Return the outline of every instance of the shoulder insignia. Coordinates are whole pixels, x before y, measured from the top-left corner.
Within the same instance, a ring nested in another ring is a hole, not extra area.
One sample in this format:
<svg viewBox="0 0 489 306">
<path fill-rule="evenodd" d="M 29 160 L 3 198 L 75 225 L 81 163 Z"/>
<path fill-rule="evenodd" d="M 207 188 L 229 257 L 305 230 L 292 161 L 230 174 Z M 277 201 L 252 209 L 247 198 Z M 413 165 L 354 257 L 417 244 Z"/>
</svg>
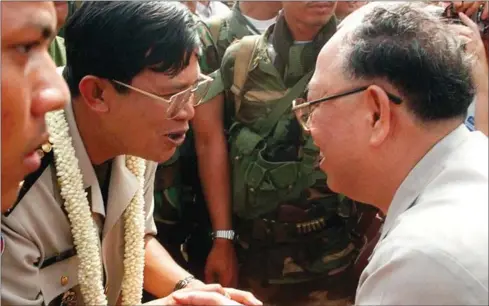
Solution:
<svg viewBox="0 0 489 306">
<path fill-rule="evenodd" d="M 51 143 L 46 143 L 41 146 L 37 151 L 41 158 L 41 164 L 39 168 L 34 172 L 26 176 L 25 180 L 20 183 L 20 188 L 18 196 L 16 201 L 12 207 L 7 210 L 4 214 L 5 217 L 8 217 L 30 189 L 48 166 L 54 161 L 52 147 Z"/>
</svg>

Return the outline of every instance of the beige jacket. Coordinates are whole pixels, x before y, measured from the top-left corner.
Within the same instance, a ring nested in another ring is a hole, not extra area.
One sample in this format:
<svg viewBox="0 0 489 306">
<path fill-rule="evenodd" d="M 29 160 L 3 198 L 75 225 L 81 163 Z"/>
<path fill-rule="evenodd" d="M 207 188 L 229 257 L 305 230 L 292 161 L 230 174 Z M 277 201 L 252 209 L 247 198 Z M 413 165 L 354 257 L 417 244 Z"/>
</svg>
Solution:
<svg viewBox="0 0 489 306">
<path fill-rule="evenodd" d="M 50 164 L 8 216 L 2 216 L 1 230 L 5 241 L 5 248 L 1 258 L 1 305 L 41 305 L 58 304 L 60 297 L 65 297 L 65 301 L 74 299 L 72 304 L 78 305 L 84 302 L 79 292 L 77 275 L 79 259 L 74 252 L 74 246 L 68 218 L 63 209 L 63 202 L 56 180 L 54 164 Z M 138 188 L 138 180 L 125 166 L 125 156 L 119 156 L 114 159 L 111 175 L 106 213 L 98 181 L 77 128 L 70 103 L 66 109 L 66 114 L 73 142 L 94 218 L 98 224 L 104 224 L 100 229 L 102 238 L 102 255 L 106 278 L 105 286 L 109 304 L 114 306 L 120 294 L 123 271 L 124 238 L 123 233 L 123 213 Z M 156 163 L 148 162 L 146 170 L 144 195 L 145 199 L 146 233 L 154 235 L 157 231 L 153 219 L 154 201 L 153 194 Z"/>
</svg>

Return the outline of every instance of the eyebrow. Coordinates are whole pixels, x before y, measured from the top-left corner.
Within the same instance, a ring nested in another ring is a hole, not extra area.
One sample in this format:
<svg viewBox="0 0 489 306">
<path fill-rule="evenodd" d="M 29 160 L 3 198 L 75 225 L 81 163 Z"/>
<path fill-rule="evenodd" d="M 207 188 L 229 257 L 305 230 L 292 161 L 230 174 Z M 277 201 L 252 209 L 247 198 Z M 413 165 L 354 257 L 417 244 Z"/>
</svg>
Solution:
<svg viewBox="0 0 489 306">
<path fill-rule="evenodd" d="M 47 40 L 55 36 L 54 30 L 51 26 L 46 23 L 42 22 L 28 22 L 26 26 L 27 27 L 32 27 L 37 29 L 41 34 L 42 38 Z"/>
<path fill-rule="evenodd" d="M 45 22 L 38 20 L 31 20 L 24 22 L 18 26 L 16 26 L 12 33 L 16 33 L 27 30 L 33 31 L 33 30 L 38 32 L 43 40 L 50 40 L 55 37 L 55 32 L 53 27 L 47 22 Z"/>
</svg>

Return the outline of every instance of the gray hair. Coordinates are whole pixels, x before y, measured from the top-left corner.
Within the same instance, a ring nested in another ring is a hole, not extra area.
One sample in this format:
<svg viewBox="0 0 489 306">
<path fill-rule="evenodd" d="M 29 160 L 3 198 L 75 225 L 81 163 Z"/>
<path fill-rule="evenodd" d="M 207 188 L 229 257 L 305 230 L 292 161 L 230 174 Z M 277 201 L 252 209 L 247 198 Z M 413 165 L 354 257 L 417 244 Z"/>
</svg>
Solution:
<svg viewBox="0 0 489 306">
<path fill-rule="evenodd" d="M 375 80 L 383 80 L 394 86 L 402 95 L 409 110 L 423 122 L 464 117 L 468 107 L 473 100 L 475 91 L 471 74 L 471 58 L 464 50 L 462 42 L 450 26 L 439 17 L 440 13 L 423 3 L 372 3 L 364 7 L 366 11 L 362 21 L 347 36 L 343 43 L 343 72 L 352 79 Z"/>
</svg>

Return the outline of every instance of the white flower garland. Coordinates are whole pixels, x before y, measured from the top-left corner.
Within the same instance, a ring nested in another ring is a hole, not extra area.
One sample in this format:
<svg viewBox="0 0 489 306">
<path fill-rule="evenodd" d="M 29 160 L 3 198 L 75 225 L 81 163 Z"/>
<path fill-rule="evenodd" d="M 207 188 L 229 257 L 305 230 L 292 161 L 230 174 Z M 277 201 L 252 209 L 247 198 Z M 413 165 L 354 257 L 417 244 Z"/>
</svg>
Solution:
<svg viewBox="0 0 489 306">
<path fill-rule="evenodd" d="M 53 148 L 56 172 L 61 191 L 61 195 L 71 224 L 71 230 L 76 250 L 80 260 L 78 278 L 84 302 L 88 305 L 107 305 L 107 298 L 104 293 L 103 282 L 103 269 L 101 255 L 100 240 L 97 227 L 93 219 L 86 193 L 83 188 L 83 179 L 69 132 L 69 128 L 63 109 L 46 114 L 47 126 Z M 134 197 L 124 213 L 124 238 L 125 242 L 124 257 L 124 273 L 122 283 L 122 305 L 141 305 L 143 282 L 144 258 L 144 183 L 145 161 L 138 157 L 126 156 L 126 167 L 138 178 L 139 187 Z"/>
</svg>

